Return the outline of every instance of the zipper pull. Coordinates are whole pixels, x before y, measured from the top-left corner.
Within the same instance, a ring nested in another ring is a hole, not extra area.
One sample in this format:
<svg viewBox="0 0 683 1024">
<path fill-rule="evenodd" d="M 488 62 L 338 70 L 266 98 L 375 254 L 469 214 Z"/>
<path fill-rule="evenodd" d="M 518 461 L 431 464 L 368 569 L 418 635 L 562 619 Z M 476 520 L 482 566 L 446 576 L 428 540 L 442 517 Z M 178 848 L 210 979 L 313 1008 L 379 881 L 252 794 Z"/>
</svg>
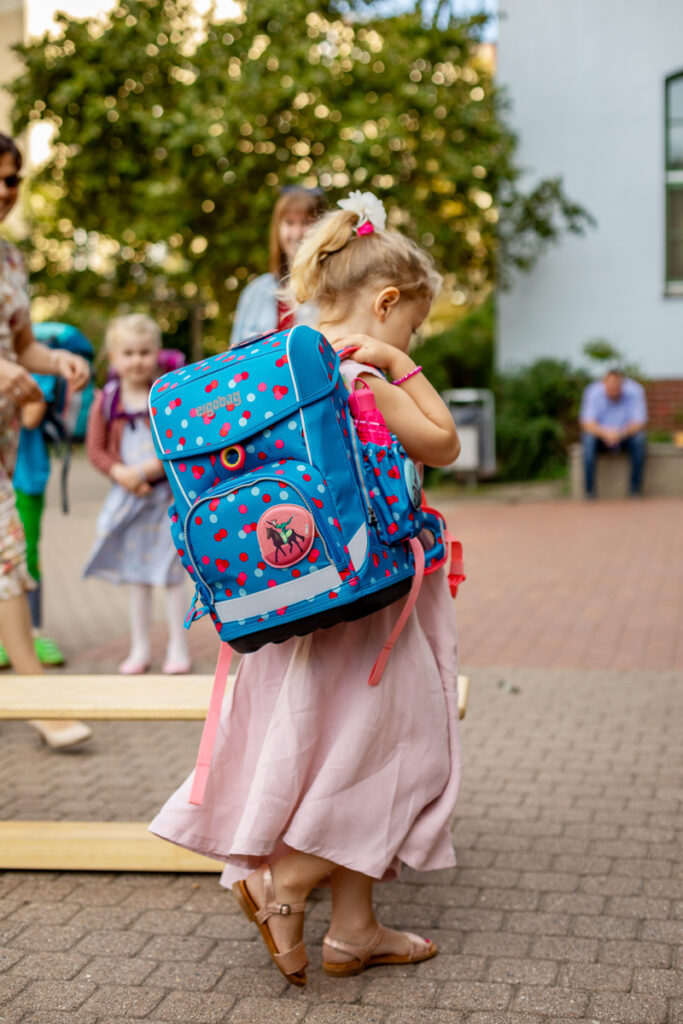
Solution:
<svg viewBox="0 0 683 1024">
<path fill-rule="evenodd" d="M 374 510 L 371 506 L 368 506 L 367 513 L 369 522 L 373 527 L 377 527 L 378 523 L 378 519 L 376 514 Z"/>
<path fill-rule="evenodd" d="M 200 596 L 198 590 L 195 590 L 193 598 L 183 623 L 185 629 L 189 629 L 192 624 L 193 623 L 207 614 L 207 609 L 204 607 L 197 609 L 197 603 Z"/>
</svg>

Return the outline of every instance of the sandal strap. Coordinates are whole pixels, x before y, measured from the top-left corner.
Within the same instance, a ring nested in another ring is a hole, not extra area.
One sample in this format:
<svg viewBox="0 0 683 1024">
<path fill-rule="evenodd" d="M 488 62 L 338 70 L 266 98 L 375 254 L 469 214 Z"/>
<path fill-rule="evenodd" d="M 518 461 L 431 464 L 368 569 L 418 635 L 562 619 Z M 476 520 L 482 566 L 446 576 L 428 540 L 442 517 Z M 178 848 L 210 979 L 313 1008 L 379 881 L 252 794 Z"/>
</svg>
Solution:
<svg viewBox="0 0 683 1024">
<path fill-rule="evenodd" d="M 273 959 L 285 974 L 296 974 L 304 970 L 308 963 L 303 940 L 291 949 L 281 953 L 275 953 L 271 954 Z"/>
<path fill-rule="evenodd" d="M 286 904 L 278 903 L 275 897 L 274 885 L 270 866 L 265 864 L 262 868 L 262 876 L 264 900 L 262 905 L 254 915 L 257 922 L 262 925 L 271 917 L 277 915 L 287 916 L 293 913 L 306 912 L 306 902 Z M 285 973 L 295 973 L 290 970 Z"/>
<path fill-rule="evenodd" d="M 383 926 L 378 924 L 376 932 L 370 942 L 365 945 L 355 945 L 348 943 L 326 936 L 322 943 L 348 956 L 352 960 L 356 960 L 362 965 L 366 964 L 370 959 L 381 940 L 384 929 Z"/>
</svg>

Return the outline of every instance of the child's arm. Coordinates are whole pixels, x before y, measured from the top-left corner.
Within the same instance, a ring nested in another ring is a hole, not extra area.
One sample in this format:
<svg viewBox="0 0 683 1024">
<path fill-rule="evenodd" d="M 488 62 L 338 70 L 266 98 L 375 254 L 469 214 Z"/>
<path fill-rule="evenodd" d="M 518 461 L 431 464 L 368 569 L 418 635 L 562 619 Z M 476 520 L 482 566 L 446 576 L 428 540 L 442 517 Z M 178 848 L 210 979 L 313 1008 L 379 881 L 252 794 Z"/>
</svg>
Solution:
<svg viewBox="0 0 683 1024">
<path fill-rule="evenodd" d="M 41 424 L 45 416 L 47 409 L 47 404 L 44 400 L 27 402 L 22 406 L 20 416 L 22 428 L 31 429 L 35 429 Z"/>
<path fill-rule="evenodd" d="M 460 451 L 460 443 L 452 416 L 438 393 L 422 373 L 417 373 L 403 384 L 395 385 L 373 375 L 361 374 L 363 380 L 374 392 L 377 404 L 384 417 L 390 431 L 398 437 L 410 457 L 432 466 L 447 466 L 456 459 Z M 343 339 L 343 346 L 358 346 L 351 357 L 358 362 L 365 362 L 387 371 L 395 381 L 417 368 L 414 360 L 399 349 L 365 335 L 354 335 Z M 340 342 L 335 347 L 342 347 Z"/>
<path fill-rule="evenodd" d="M 86 448 L 89 459 L 94 467 L 130 492 L 140 496 L 149 492 L 151 488 L 136 466 L 127 466 L 115 457 L 108 448 L 109 432 L 108 426 L 102 413 L 103 394 L 99 392 L 96 396 L 89 414 L 86 435 Z"/>
</svg>

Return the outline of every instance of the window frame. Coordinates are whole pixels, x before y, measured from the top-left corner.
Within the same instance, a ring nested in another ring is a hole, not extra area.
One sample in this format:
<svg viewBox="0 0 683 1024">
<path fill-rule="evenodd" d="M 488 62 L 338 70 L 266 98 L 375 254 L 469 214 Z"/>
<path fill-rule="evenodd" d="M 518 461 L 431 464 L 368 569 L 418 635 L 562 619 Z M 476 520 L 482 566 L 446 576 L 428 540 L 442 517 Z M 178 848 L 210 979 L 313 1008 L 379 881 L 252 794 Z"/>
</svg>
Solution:
<svg viewBox="0 0 683 1024">
<path fill-rule="evenodd" d="M 683 297 L 683 272 L 680 277 L 672 277 L 670 266 L 670 244 L 671 230 L 669 220 L 669 213 L 670 197 L 672 193 L 683 190 L 683 167 L 670 167 L 670 94 L 673 83 L 677 81 L 683 81 L 683 68 L 666 77 L 664 83 L 664 166 L 665 188 L 664 219 L 665 261 L 665 295 Z M 680 123 L 683 127 L 683 117 Z"/>
</svg>

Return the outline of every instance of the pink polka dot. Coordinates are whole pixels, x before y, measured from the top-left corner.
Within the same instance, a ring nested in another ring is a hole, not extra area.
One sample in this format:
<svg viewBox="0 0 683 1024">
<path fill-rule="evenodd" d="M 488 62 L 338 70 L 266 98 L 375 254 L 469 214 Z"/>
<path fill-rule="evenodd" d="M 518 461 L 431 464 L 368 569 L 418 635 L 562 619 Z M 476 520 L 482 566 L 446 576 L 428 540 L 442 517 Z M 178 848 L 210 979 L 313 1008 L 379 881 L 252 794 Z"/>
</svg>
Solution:
<svg viewBox="0 0 683 1024">
<path fill-rule="evenodd" d="M 278 439 L 275 443 L 275 447 L 281 450 L 284 446 L 284 442 L 282 439 Z"/>
<path fill-rule="evenodd" d="M 247 577 L 246 573 L 242 572 L 238 574 L 237 579 L 238 584 L 243 585 L 246 581 Z"/>
<path fill-rule="evenodd" d="M 245 552 L 240 552 L 239 557 L 240 561 L 244 562 L 248 561 L 249 555 Z"/>
<path fill-rule="evenodd" d="M 264 381 L 258 385 L 258 391 L 262 392 L 267 390 L 267 385 Z"/>
<path fill-rule="evenodd" d="M 242 514 L 246 514 L 248 510 L 246 505 L 242 504 L 239 507 L 239 512 Z"/>
</svg>

